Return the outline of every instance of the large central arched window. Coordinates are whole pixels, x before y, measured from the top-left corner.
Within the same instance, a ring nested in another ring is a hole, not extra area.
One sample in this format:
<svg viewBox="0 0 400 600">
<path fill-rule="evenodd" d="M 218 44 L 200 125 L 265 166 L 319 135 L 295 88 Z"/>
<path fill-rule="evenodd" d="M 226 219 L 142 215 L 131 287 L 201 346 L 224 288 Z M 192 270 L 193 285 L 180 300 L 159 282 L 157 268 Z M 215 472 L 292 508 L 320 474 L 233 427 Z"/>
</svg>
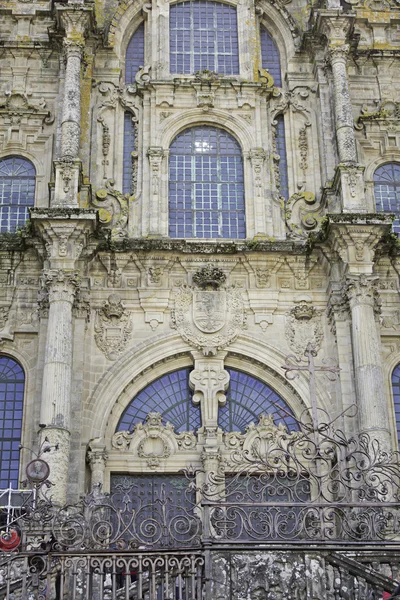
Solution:
<svg viewBox="0 0 400 600">
<path fill-rule="evenodd" d="M 28 208 L 34 205 L 35 193 L 35 181 L 36 173 L 33 164 L 29 161 L 21 157 L 13 156 L 0 160 L 0 231 L 14 231 L 16 228 L 24 225 L 28 217 Z"/>
<path fill-rule="evenodd" d="M 23 370 L 19 364 L 8 356 L 0 356 L 0 490 L 11 487 L 18 489 L 19 465 L 19 446 L 21 442 L 24 387 L 25 378 Z"/>
<path fill-rule="evenodd" d="M 242 154 L 238 142 L 224 130 L 208 126 L 201 126 L 184 130 L 173 141 L 170 148 L 169 191 L 169 233 L 170 237 L 195 238 L 245 238 L 244 180 Z"/>
<path fill-rule="evenodd" d="M 138 393 L 125 410 L 117 426 L 117 431 L 132 431 L 135 424 L 145 421 L 148 412 L 159 412 L 162 416 L 164 422 L 169 422 L 173 424 L 177 432 L 197 429 L 201 426 L 199 406 L 193 406 L 192 399 L 192 392 L 189 385 L 190 368 L 184 368 L 163 376 L 151 383 Z M 226 393 L 227 401 L 225 406 L 219 409 L 218 425 L 225 431 L 237 431 L 244 432 L 247 425 L 252 422 L 257 422 L 261 414 L 272 414 L 276 425 L 283 423 L 290 432 L 299 429 L 292 411 L 285 402 L 274 390 L 259 379 L 235 369 L 227 369 L 230 375 L 230 383 Z"/>
<path fill-rule="evenodd" d="M 223 3 L 206 0 L 192 0 L 178 3 L 170 7 L 170 73 L 185 74 L 193 74 L 198 71 L 206 70 L 228 75 L 239 74 L 238 32 L 236 8 Z"/>
</svg>

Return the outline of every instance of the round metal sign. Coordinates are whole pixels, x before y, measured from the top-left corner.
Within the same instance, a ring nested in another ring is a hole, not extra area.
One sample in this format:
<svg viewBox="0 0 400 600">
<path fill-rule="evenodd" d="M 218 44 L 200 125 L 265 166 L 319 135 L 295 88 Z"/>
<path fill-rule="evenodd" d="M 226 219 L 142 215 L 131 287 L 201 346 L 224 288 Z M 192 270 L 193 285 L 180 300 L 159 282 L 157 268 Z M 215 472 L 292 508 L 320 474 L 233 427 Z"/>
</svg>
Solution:
<svg viewBox="0 0 400 600">
<path fill-rule="evenodd" d="M 50 473 L 50 469 L 48 463 L 41 459 L 35 459 L 28 463 L 26 468 L 26 472 L 27 478 L 31 481 L 35 483 L 39 483 L 47 479 Z"/>
</svg>

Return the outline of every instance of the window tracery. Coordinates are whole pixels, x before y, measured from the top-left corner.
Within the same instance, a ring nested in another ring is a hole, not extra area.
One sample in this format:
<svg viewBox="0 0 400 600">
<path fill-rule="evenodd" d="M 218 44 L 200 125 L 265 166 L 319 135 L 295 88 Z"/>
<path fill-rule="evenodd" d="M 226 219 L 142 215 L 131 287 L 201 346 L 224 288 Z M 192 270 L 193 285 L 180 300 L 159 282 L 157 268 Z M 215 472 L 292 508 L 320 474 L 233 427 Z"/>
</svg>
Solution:
<svg viewBox="0 0 400 600">
<path fill-rule="evenodd" d="M 393 396 L 394 408 L 396 423 L 396 430 L 399 443 L 400 445 L 400 363 L 395 368 L 392 373 L 392 390 Z"/>
<path fill-rule="evenodd" d="M 239 74 L 238 29 L 236 8 L 223 3 L 206 0 L 192 0 L 178 3 L 170 7 L 170 73 L 193 74 L 198 71 L 210 71 L 225 75 Z"/>
<path fill-rule="evenodd" d="M 400 163 L 387 163 L 375 169 L 374 178 L 374 190 L 376 206 L 377 211 L 384 212 L 394 213 L 396 217 L 393 223 L 393 229 L 396 233 L 400 233 Z"/>
<path fill-rule="evenodd" d="M 28 217 L 28 208 L 34 205 L 35 194 L 36 174 L 35 168 L 31 162 L 24 158 L 16 156 L 10 156 L 0 160 L 0 231 L 13 231 L 18 227 L 24 225 Z"/>
<path fill-rule="evenodd" d="M 135 83 L 135 77 L 140 68 L 143 67 L 145 60 L 145 37 L 144 22 L 142 22 L 133 34 L 128 44 L 126 52 L 125 69 L 125 84 L 131 84 Z"/>
<path fill-rule="evenodd" d="M 24 390 L 25 377 L 23 369 L 16 361 L 9 357 L 5 356 L 0 356 L 0 489 L 9 488 L 9 487 L 18 488 L 19 468 L 19 446 L 21 442 Z"/>
<path fill-rule="evenodd" d="M 262 63 L 262 67 L 267 70 L 274 79 L 274 85 L 280 88 L 282 84 L 281 77 L 281 71 L 280 54 L 277 46 L 274 40 L 266 28 L 261 24 L 260 31 L 260 39 Z"/>
<path fill-rule="evenodd" d="M 200 238 L 245 238 L 245 228 L 244 180 L 242 153 L 238 142 L 224 130 L 208 126 L 200 126 L 184 130 L 173 141 L 170 148 L 169 179 L 169 233 L 171 237 Z"/>
</svg>

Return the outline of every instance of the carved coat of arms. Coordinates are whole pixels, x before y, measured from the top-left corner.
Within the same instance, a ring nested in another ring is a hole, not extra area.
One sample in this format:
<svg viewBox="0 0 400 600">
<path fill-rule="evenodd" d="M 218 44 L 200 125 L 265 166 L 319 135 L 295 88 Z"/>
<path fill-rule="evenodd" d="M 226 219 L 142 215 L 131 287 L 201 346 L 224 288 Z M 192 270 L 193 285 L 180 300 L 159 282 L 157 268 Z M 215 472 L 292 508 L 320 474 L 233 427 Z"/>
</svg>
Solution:
<svg viewBox="0 0 400 600">
<path fill-rule="evenodd" d="M 241 291 L 238 286 L 228 286 L 221 288 L 226 278 L 221 271 L 215 267 L 207 266 L 195 274 L 193 278 L 194 286 L 182 285 L 175 294 L 175 307 L 172 313 L 172 327 L 176 328 L 185 341 L 203 351 L 205 355 L 215 354 L 217 350 L 223 348 L 232 343 L 246 326 L 246 317 L 244 304 Z"/>
<path fill-rule="evenodd" d="M 103 305 L 97 313 L 94 329 L 95 329 L 95 340 L 97 345 L 104 353 L 109 360 L 115 360 L 120 355 L 127 345 L 132 329 L 131 315 L 124 306 L 118 294 L 111 294 L 108 299 Z"/>
</svg>

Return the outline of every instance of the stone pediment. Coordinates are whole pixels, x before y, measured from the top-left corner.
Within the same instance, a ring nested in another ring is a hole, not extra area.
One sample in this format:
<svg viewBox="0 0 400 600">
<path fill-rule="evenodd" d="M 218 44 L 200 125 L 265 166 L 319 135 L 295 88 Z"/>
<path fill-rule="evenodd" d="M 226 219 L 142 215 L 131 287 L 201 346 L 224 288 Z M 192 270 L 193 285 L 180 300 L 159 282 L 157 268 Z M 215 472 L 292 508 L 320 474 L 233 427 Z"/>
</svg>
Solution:
<svg viewBox="0 0 400 600">
<path fill-rule="evenodd" d="M 150 468 L 155 468 L 159 466 L 161 460 L 168 458 L 179 452 L 192 450 L 196 447 L 197 439 L 193 432 L 187 432 L 175 433 L 173 425 L 168 422 L 163 426 L 161 414 L 157 412 L 150 412 L 147 416 L 145 422 L 136 424 L 132 432 L 126 431 L 122 431 L 115 433 L 112 439 L 112 447 L 117 450 L 131 454 L 140 458 L 147 459 L 147 463 Z"/>
</svg>

